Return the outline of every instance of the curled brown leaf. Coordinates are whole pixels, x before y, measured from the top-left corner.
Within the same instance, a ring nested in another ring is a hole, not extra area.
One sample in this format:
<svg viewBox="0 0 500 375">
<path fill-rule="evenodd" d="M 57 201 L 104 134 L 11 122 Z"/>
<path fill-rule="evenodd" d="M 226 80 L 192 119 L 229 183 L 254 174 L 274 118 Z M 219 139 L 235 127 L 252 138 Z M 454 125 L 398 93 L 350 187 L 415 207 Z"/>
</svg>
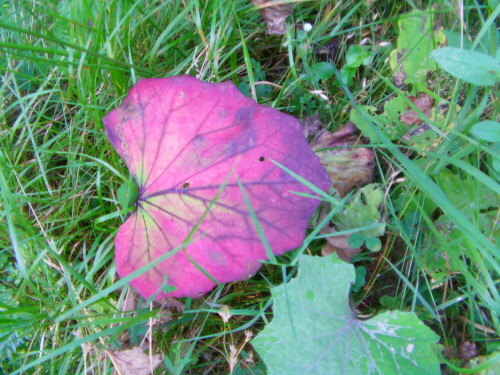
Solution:
<svg viewBox="0 0 500 375">
<path fill-rule="evenodd" d="M 332 180 L 334 188 L 338 191 L 341 197 L 345 196 L 356 187 L 365 185 L 374 181 L 374 152 L 366 146 L 355 125 L 351 122 L 333 132 L 326 130 L 318 115 L 314 115 L 303 118 L 302 123 L 304 135 L 311 138 L 310 145 L 319 157 L 321 162 Z M 343 234 L 339 235 L 334 224 L 331 222 L 321 229 L 320 233 L 326 236 L 327 243 L 322 250 L 322 255 L 326 256 L 335 251 L 342 260 L 349 262 L 360 252 L 362 248 L 354 248 L 348 244 L 349 234 Z M 320 222 L 328 214 L 325 207 L 320 217 Z"/>
<path fill-rule="evenodd" d="M 327 171 L 332 181 L 335 188 L 339 193 L 342 198 L 354 188 L 358 186 L 362 186 L 373 181 L 374 175 L 374 155 L 372 150 L 365 146 L 365 142 L 361 138 L 355 125 L 351 122 L 333 132 L 324 129 L 317 123 L 310 120 L 302 122 L 310 126 L 307 133 L 314 135 L 310 145 L 319 157 L 321 162 Z"/>
<path fill-rule="evenodd" d="M 321 252 L 323 256 L 327 256 L 333 253 L 337 253 L 338 257 L 346 262 L 350 262 L 353 258 L 361 252 L 361 248 L 354 248 L 348 244 L 349 234 L 335 235 L 336 231 L 335 227 L 330 227 L 326 226 L 319 232 L 322 234 L 330 234 L 333 236 L 326 237 L 327 242 L 322 249 Z"/>
</svg>

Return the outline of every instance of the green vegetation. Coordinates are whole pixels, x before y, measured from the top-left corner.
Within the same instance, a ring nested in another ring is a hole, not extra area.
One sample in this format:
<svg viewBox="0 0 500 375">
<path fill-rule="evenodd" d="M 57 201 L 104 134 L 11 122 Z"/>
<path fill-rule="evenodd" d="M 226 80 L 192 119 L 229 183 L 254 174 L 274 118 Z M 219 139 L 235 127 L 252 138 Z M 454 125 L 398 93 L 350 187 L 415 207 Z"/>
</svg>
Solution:
<svg viewBox="0 0 500 375">
<path fill-rule="evenodd" d="M 123 163 L 107 140 L 101 119 L 121 102 L 130 87 L 141 78 L 190 74 L 208 82 L 232 81 L 247 95 L 301 119 L 316 113 L 331 131 L 351 121 L 362 131 L 376 155 L 375 179 L 383 193 L 384 234 L 367 232 L 350 240 L 364 243 L 376 238 L 378 242 L 353 259 L 357 277 L 350 299 L 361 315 L 371 317 L 392 309 L 413 313 L 440 337 L 442 373 L 494 373 L 499 361 L 499 277 L 500 135 L 498 94 L 500 41 L 495 22 L 500 12 L 499 1 L 423 1 L 389 2 L 325 1 L 296 1 L 284 35 L 267 35 L 264 21 L 250 1 L 150 0 L 0 0 L 0 126 L 0 373 L 112 374 L 114 364 L 110 352 L 138 346 L 163 358 L 155 373 L 193 374 L 266 373 L 265 365 L 249 342 L 273 319 L 270 287 L 281 285 L 296 276 L 302 252 L 319 256 L 325 241 L 314 227 L 302 248 L 279 257 L 280 266 L 267 264 L 250 280 L 220 286 L 199 300 L 183 299 L 184 311 L 171 300 L 165 305 L 134 300 L 126 279 L 118 279 L 114 264 L 114 236 L 119 225 L 126 219 L 135 192 Z M 351 212 L 355 212 L 349 197 L 344 201 Z"/>
</svg>

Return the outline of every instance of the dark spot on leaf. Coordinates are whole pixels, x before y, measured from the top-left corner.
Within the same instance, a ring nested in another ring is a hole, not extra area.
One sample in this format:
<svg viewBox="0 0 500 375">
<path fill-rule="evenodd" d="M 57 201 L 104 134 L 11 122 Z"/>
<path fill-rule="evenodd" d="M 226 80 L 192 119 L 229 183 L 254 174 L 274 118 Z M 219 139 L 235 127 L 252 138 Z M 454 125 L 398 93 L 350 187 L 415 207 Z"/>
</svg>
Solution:
<svg viewBox="0 0 500 375">
<path fill-rule="evenodd" d="M 360 199 L 363 205 L 367 205 L 367 202 L 365 194 L 361 193 L 363 194 L 360 194 Z"/>
<path fill-rule="evenodd" d="M 260 156 L 258 160 L 260 161 L 258 162 L 262 162 L 266 159 L 262 156 Z"/>
<path fill-rule="evenodd" d="M 189 182 L 185 182 L 182 186 L 183 189 L 188 189 L 190 185 Z"/>
</svg>

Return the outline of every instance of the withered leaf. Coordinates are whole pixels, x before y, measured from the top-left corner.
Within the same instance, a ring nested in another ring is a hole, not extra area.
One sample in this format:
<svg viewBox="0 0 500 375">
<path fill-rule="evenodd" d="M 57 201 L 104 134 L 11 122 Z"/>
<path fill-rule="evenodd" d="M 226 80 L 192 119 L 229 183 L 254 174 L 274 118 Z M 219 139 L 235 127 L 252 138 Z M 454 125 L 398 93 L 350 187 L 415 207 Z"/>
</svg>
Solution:
<svg viewBox="0 0 500 375">
<path fill-rule="evenodd" d="M 159 355 L 146 355 L 140 347 L 135 347 L 131 349 L 119 351 L 109 351 L 107 352 L 115 366 L 116 373 L 122 375 L 150 375 L 160 364 L 162 360 Z"/>
<path fill-rule="evenodd" d="M 374 180 L 374 155 L 372 149 L 362 146 L 365 144 L 358 134 L 358 128 L 351 122 L 333 132 L 326 130 L 318 115 L 305 117 L 302 121 L 303 131 L 306 136 L 312 137 L 311 147 L 317 154 L 333 182 L 333 186 L 343 198 L 355 187 L 366 185 Z M 333 222 L 323 228 L 320 233 L 332 235 L 326 238 L 327 243 L 322 250 L 324 257 L 335 251 L 341 259 L 348 262 L 361 251 L 361 248 L 355 248 L 347 244 L 350 234 L 334 235 L 338 232 Z M 327 213 L 325 208 L 321 215 L 320 221 L 325 217 Z"/>
<path fill-rule="evenodd" d="M 358 130 L 352 121 L 334 132 L 323 130 L 316 122 L 315 126 L 317 130 L 308 129 L 309 134 L 315 134 L 311 142 L 311 147 L 317 154 L 330 177 L 336 190 L 337 190 L 342 198 L 356 186 L 361 186 L 372 182 L 374 177 L 374 155 L 372 150 L 368 147 L 364 147 L 365 143 L 362 138 L 358 135 Z"/>
<path fill-rule="evenodd" d="M 330 236 L 326 238 L 327 242 L 322 249 L 320 253 L 324 256 L 327 256 L 333 253 L 337 253 L 338 257 L 346 262 L 351 262 L 352 259 L 361 252 L 361 248 L 355 248 L 349 245 L 348 241 L 350 234 L 343 234 L 341 235 L 336 235 Z M 337 233 L 335 227 L 331 227 L 325 226 L 320 233 L 323 234 L 333 234 Z"/>
<path fill-rule="evenodd" d="M 408 97 L 412 102 L 426 117 L 430 116 L 434 101 L 432 97 L 425 93 L 421 92 L 418 96 L 410 96 Z M 414 124 L 418 125 L 422 124 L 423 120 L 421 116 L 414 110 L 412 109 L 400 115 L 400 120 L 404 123 L 409 126 Z"/>
<path fill-rule="evenodd" d="M 252 2 L 260 11 L 261 15 L 267 23 L 268 29 L 268 34 L 284 34 L 286 30 L 285 21 L 287 17 L 291 14 L 293 10 L 293 6 L 291 4 L 283 3 L 283 1 L 277 0 L 252 0 Z"/>
</svg>

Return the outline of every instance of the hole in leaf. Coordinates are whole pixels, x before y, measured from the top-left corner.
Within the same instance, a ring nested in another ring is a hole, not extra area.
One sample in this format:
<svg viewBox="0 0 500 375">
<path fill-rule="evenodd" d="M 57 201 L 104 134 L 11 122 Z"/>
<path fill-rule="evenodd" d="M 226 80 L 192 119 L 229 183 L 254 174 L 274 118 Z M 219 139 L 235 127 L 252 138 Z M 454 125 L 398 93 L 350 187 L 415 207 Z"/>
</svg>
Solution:
<svg viewBox="0 0 500 375">
<path fill-rule="evenodd" d="M 185 182 L 182 186 L 183 189 L 188 189 L 190 185 L 189 182 Z"/>
<path fill-rule="evenodd" d="M 262 156 L 260 156 L 258 160 L 260 161 L 258 162 L 262 162 L 266 159 Z"/>
</svg>

